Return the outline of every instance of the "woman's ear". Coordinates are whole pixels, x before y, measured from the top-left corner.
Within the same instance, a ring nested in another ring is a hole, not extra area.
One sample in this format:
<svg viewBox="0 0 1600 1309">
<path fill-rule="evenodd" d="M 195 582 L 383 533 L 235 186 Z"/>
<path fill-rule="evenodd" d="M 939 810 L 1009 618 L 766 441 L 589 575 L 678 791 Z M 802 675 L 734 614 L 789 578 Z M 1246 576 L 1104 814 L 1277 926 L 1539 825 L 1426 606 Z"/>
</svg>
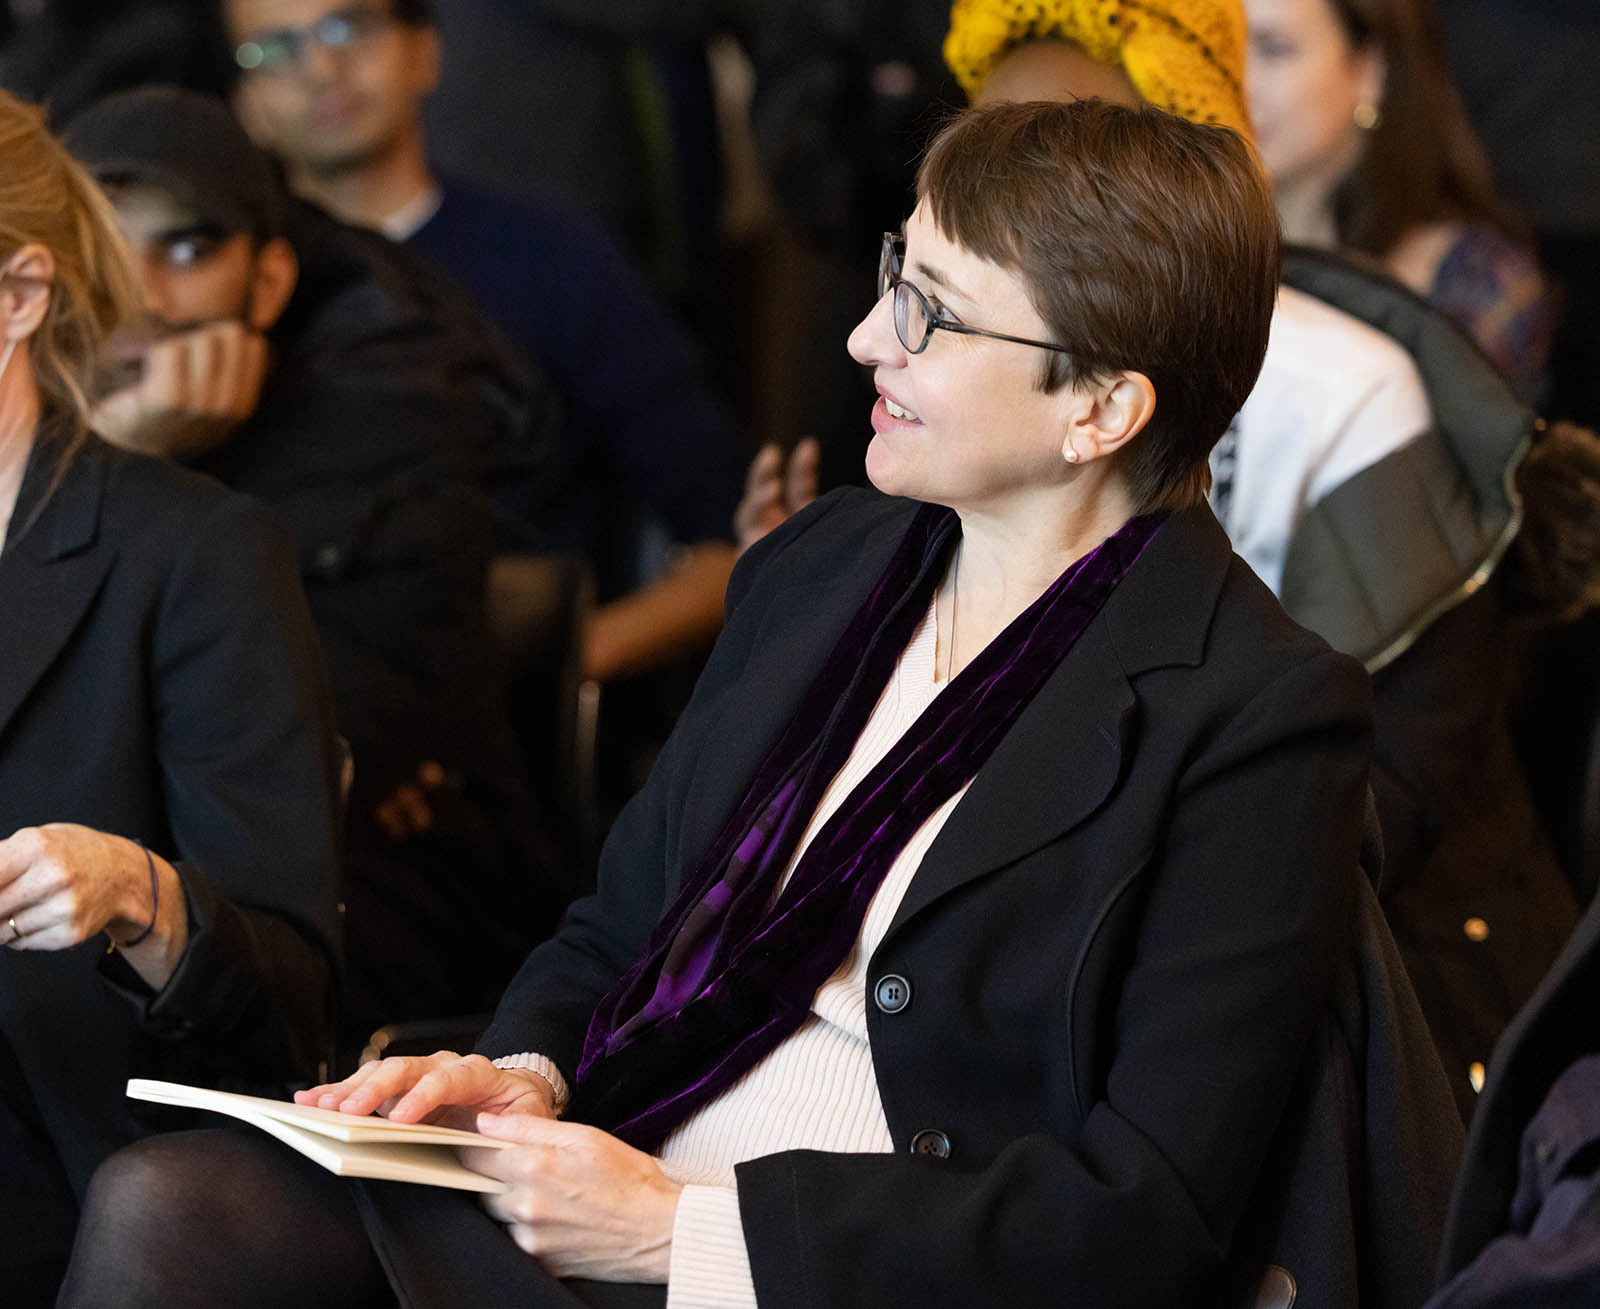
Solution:
<svg viewBox="0 0 1600 1309">
<path fill-rule="evenodd" d="M 24 245 L 5 265 L 0 283 L 0 340 L 15 341 L 31 337 L 40 325 L 49 307 L 55 265 L 52 253 L 41 244 Z"/>
<path fill-rule="evenodd" d="M 1145 374 L 1124 370 L 1103 381 L 1089 383 L 1075 392 L 1080 401 L 1069 417 L 1062 455 L 1069 464 L 1080 464 L 1115 453 L 1137 435 L 1146 425 L 1154 413 L 1156 402 L 1155 388 Z"/>
<path fill-rule="evenodd" d="M 266 333 L 275 325 L 287 306 L 298 280 L 298 260 L 293 248 L 285 237 L 276 237 L 264 243 L 256 254 L 247 315 L 248 325 L 258 332 Z"/>
</svg>

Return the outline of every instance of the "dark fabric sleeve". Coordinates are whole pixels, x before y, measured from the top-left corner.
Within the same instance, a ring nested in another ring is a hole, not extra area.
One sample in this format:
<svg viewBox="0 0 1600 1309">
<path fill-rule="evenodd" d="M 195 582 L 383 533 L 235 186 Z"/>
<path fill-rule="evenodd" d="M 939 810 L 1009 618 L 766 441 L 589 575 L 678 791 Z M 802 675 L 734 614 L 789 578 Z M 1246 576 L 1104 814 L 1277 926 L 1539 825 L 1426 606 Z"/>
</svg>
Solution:
<svg viewBox="0 0 1600 1309">
<path fill-rule="evenodd" d="M 186 1060 L 226 1067 L 228 1075 L 276 1081 L 313 1076 L 329 1049 L 332 976 L 337 953 L 337 888 L 340 760 L 318 651 L 290 551 L 262 511 L 241 497 L 227 497 L 197 526 L 188 553 L 169 580 L 151 638 L 155 744 L 171 842 L 160 854 L 175 862 L 189 906 L 189 940 L 177 970 L 159 992 L 151 993 L 116 955 L 106 957 L 102 973 L 138 1006 L 143 1025 L 153 1036 L 184 1041 Z"/>
<path fill-rule="evenodd" d="M 1111 914 L 1134 914 L 1128 954 L 1102 1015 L 1063 1014 L 1037 1040 L 1105 1050 L 1105 1074 L 1074 1133 L 1037 1130 L 1018 1136 L 989 1159 L 967 1165 L 906 1152 L 902 1129 L 948 1125 L 953 1138 L 995 1088 L 971 1086 L 961 1067 L 981 1068 L 980 1051 L 952 1060 L 948 1083 L 923 1089 L 931 1121 L 896 1130 L 900 1153 L 862 1156 L 790 1151 L 753 1160 L 737 1168 L 741 1210 L 759 1300 L 768 1303 L 1176 1305 L 1198 1303 L 1212 1287 L 1310 1039 L 1339 959 L 1348 951 L 1370 733 L 1370 696 L 1355 664 L 1330 653 L 1299 663 L 1259 692 L 1218 732 L 1193 741 L 1156 848 Z M 1004 942 L 994 942 L 994 978 L 1002 978 Z M 1073 1027 L 1085 1020 L 1095 1025 L 1087 1038 Z M 1184 745 L 1150 741 L 1147 750 Z"/>
</svg>

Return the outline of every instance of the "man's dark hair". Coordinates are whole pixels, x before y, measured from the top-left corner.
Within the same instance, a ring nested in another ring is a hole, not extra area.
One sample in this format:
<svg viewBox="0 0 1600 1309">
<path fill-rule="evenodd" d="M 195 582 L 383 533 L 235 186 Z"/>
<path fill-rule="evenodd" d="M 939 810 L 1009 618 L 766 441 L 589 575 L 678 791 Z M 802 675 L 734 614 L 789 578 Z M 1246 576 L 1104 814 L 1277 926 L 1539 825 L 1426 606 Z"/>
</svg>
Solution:
<svg viewBox="0 0 1600 1309">
<path fill-rule="evenodd" d="M 975 255 L 1020 274 L 1052 340 L 1069 353 L 1047 352 L 1039 385 L 1045 392 L 1131 370 L 1148 375 L 1157 395 L 1156 410 L 1142 433 L 1118 456 L 1120 470 L 1138 511 L 1184 507 L 1202 499 L 1209 485 L 1208 454 L 1254 386 L 1266 349 L 1281 264 L 1278 224 L 1270 188 L 1245 142 L 1231 129 L 1195 124 L 1153 107 L 1127 107 L 1091 100 L 1063 103 L 996 103 L 962 113 L 935 138 L 919 170 L 917 191 L 942 234 Z"/>
<path fill-rule="evenodd" d="M 437 25 L 436 7 L 431 0 L 392 0 L 390 12 L 397 21 L 407 26 L 420 27 L 431 27 Z"/>
</svg>

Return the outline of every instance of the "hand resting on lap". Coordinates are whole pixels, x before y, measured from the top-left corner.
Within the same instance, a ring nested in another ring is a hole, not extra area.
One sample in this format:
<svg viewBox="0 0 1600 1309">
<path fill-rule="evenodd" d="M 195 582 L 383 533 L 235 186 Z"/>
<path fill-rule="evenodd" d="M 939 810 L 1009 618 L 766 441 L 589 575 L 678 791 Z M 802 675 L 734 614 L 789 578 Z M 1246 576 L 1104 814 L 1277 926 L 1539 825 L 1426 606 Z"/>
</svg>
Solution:
<svg viewBox="0 0 1600 1309">
<path fill-rule="evenodd" d="M 426 1057 L 396 1057 L 366 1064 L 345 1080 L 295 1093 L 296 1102 L 358 1115 L 377 1113 L 398 1122 L 441 1122 L 519 1143 L 510 1150 L 465 1150 L 462 1159 L 470 1168 L 510 1184 L 507 1193 L 485 1199 L 486 1208 L 508 1227 L 513 1240 L 552 1274 L 615 1281 L 666 1282 L 680 1186 L 665 1175 L 655 1159 L 600 1130 L 554 1119 L 551 1083 L 530 1070 L 497 1068 L 483 1056 L 442 1051 Z"/>
</svg>

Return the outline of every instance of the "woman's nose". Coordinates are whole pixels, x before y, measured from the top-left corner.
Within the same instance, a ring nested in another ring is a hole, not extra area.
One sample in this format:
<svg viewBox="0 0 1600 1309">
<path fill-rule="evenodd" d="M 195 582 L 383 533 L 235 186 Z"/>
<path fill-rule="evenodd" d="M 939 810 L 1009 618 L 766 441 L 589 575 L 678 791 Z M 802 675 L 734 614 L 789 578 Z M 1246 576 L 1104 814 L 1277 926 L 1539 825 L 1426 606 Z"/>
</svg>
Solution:
<svg viewBox="0 0 1600 1309">
<path fill-rule="evenodd" d="M 893 322 L 893 293 L 886 292 L 850 334 L 847 345 L 850 355 L 859 363 L 870 366 L 901 366 L 905 361 L 905 352 L 898 339 Z"/>
</svg>

